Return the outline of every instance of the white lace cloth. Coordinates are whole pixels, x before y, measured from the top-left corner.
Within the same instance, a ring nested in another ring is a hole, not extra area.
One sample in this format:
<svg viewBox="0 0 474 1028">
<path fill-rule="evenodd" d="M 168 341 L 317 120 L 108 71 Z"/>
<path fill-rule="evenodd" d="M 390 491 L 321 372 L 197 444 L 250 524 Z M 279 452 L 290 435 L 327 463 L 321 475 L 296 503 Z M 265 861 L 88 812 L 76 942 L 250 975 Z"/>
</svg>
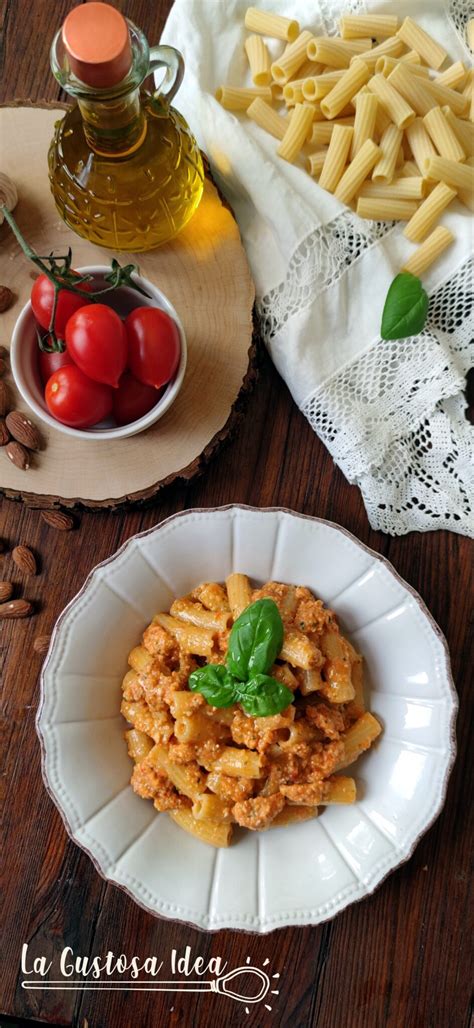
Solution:
<svg viewBox="0 0 474 1028">
<path fill-rule="evenodd" d="M 350 482 L 360 487 L 372 527 L 395 535 L 444 527 L 463 534 L 474 534 L 474 472 L 469 423 L 465 420 L 463 391 L 467 369 L 473 364 L 472 223 L 466 208 L 456 202 L 445 213 L 442 222 L 452 229 L 457 241 L 423 278 L 430 297 L 429 319 L 421 336 L 393 342 L 380 341 L 379 328 L 383 303 L 389 284 L 412 248 L 397 225 L 363 221 L 316 185 L 302 170 L 276 157 L 277 142 L 247 119 L 225 112 L 213 97 L 222 82 L 241 84 L 249 80 L 243 44 L 246 0 L 175 0 L 162 40 L 177 47 L 185 54 L 186 74 L 177 102 L 209 157 L 213 172 L 235 211 L 256 284 L 258 308 L 264 340 L 293 397 Z M 443 43 L 453 60 L 469 60 L 464 26 L 472 13 L 470 0 L 259 0 L 258 6 L 282 12 L 319 34 L 334 34 L 341 11 L 395 11 L 403 18 L 408 13 Z M 275 55 L 283 44 L 273 43 Z"/>
</svg>

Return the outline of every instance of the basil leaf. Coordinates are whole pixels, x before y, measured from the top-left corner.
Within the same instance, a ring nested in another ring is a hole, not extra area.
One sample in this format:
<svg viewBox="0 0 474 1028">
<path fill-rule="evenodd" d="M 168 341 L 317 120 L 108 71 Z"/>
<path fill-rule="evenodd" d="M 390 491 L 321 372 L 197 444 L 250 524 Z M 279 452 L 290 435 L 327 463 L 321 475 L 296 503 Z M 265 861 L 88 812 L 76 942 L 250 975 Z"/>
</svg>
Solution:
<svg viewBox="0 0 474 1028">
<path fill-rule="evenodd" d="M 235 682 L 235 688 L 236 698 L 246 713 L 256 717 L 268 716 L 280 713 L 293 701 L 293 693 L 283 684 L 274 678 L 264 674 L 257 674 L 245 683 Z"/>
<path fill-rule="evenodd" d="M 409 273 L 400 273 L 394 279 L 388 291 L 382 316 L 381 335 L 384 340 L 394 340 L 404 338 L 418 334 L 423 328 L 426 321 L 428 306 L 428 297 L 419 278 Z"/>
<path fill-rule="evenodd" d="M 278 608 L 273 600 L 265 598 L 250 604 L 236 620 L 230 633 L 226 665 L 233 676 L 243 682 L 255 674 L 265 674 L 273 664 L 283 645 L 283 624 Z"/>
<path fill-rule="evenodd" d="M 191 691 L 201 693 L 209 704 L 216 707 L 228 707 L 236 702 L 236 698 L 233 679 L 226 667 L 222 665 L 209 664 L 193 671 L 189 677 L 189 687 Z"/>
</svg>

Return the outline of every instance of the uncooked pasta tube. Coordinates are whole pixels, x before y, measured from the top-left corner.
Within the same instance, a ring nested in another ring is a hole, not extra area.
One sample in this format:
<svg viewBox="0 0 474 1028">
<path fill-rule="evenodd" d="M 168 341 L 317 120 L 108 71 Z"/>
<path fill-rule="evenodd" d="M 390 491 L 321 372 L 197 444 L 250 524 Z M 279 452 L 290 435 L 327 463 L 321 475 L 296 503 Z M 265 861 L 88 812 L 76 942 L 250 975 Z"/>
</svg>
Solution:
<svg viewBox="0 0 474 1028">
<path fill-rule="evenodd" d="M 424 273 L 439 256 L 443 253 L 445 249 L 453 243 L 455 238 L 452 232 L 444 226 L 438 226 L 425 241 L 405 263 L 401 271 L 408 272 L 419 277 Z"/>
<path fill-rule="evenodd" d="M 359 197 L 357 205 L 357 215 L 365 219 L 380 221 L 393 220 L 402 220 L 406 221 L 410 219 L 416 211 L 417 205 L 415 201 L 400 199 L 387 199 L 389 198 L 378 199 L 370 197 Z"/>
<path fill-rule="evenodd" d="M 356 107 L 356 113 L 354 123 L 354 131 L 351 150 L 351 159 L 353 159 L 356 155 L 365 141 L 374 138 L 378 106 L 378 100 L 376 96 L 368 92 L 360 97 Z"/>
<path fill-rule="evenodd" d="M 422 28 L 411 17 L 406 17 L 398 31 L 398 35 L 409 49 L 413 49 L 417 51 L 426 63 L 429 66 L 437 70 L 440 68 L 447 56 L 446 51 Z"/>
<path fill-rule="evenodd" d="M 452 160 L 461 161 L 465 159 L 467 155 L 452 128 L 439 107 L 435 107 L 423 119 L 426 128 L 439 154 L 442 156 Z"/>
<path fill-rule="evenodd" d="M 456 197 L 456 191 L 441 181 L 425 200 L 414 214 L 404 230 L 404 235 L 413 242 L 421 242 L 434 226 L 438 220 L 442 212 Z"/>
<path fill-rule="evenodd" d="M 245 42 L 245 49 L 248 58 L 253 81 L 256 86 L 266 86 L 270 84 L 271 80 L 271 72 L 270 68 L 271 64 L 270 54 L 266 45 L 260 36 L 256 35 L 250 35 Z"/>
<path fill-rule="evenodd" d="M 399 26 L 399 22 L 397 17 L 393 15 L 343 15 L 340 19 L 339 25 L 341 35 L 343 39 L 352 39 L 366 36 L 378 38 L 391 37 L 395 35 Z"/>
<path fill-rule="evenodd" d="M 363 145 L 361 149 L 344 173 L 335 191 L 336 197 L 344 203 L 349 204 L 376 163 L 380 155 L 380 149 L 372 140 L 367 140 Z"/>
<path fill-rule="evenodd" d="M 390 183 L 394 177 L 396 164 L 402 138 L 402 130 L 391 124 L 387 128 L 383 134 L 380 143 L 380 156 L 374 168 L 372 177 L 374 182 L 381 182 Z"/>
<path fill-rule="evenodd" d="M 364 62 L 360 60 L 355 60 L 342 77 L 340 81 L 336 83 L 331 91 L 321 102 L 321 109 L 325 117 L 332 119 L 337 116 L 358 91 L 368 80 L 370 73 Z"/>
<path fill-rule="evenodd" d="M 282 117 L 267 103 L 260 98 L 256 98 L 247 109 L 247 116 L 263 129 L 273 136 L 281 140 L 287 131 L 288 125 L 288 120 Z"/>
<path fill-rule="evenodd" d="M 381 104 L 396 126 L 400 129 L 404 129 L 415 119 L 416 115 L 413 109 L 400 93 L 396 90 L 391 82 L 385 79 L 383 75 L 377 74 L 367 83 L 370 91 L 374 92 L 377 96 Z M 392 78 L 394 72 L 392 72 L 390 78 Z"/>
<path fill-rule="evenodd" d="M 305 142 L 312 123 L 313 117 L 311 109 L 301 104 L 296 105 L 289 119 L 289 124 L 286 132 L 277 150 L 278 155 L 289 162 L 293 162 L 300 151 Z"/>
<path fill-rule="evenodd" d="M 351 126 L 338 125 L 336 124 L 333 131 L 320 178 L 320 186 L 333 194 L 342 176 L 348 156 L 353 136 L 354 130 Z"/>
<path fill-rule="evenodd" d="M 259 10 L 253 7 L 247 9 L 245 16 L 245 27 L 252 32 L 292 42 L 299 35 L 299 22 L 268 12 Z"/>
</svg>

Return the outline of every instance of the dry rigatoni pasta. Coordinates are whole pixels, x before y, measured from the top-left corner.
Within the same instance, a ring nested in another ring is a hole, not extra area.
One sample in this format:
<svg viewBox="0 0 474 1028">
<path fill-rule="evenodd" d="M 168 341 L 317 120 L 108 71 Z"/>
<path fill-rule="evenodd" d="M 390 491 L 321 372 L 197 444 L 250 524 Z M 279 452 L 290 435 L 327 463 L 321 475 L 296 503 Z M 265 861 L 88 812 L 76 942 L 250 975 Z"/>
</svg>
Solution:
<svg viewBox="0 0 474 1028">
<path fill-rule="evenodd" d="M 414 214 L 404 229 L 404 235 L 413 242 L 421 242 L 424 238 L 431 230 L 438 220 L 442 212 L 456 197 L 456 191 L 440 181 Z"/>
<path fill-rule="evenodd" d="M 385 39 L 382 43 L 359 54 L 360 58 L 366 63 L 371 73 L 374 73 L 377 62 L 380 57 L 385 55 L 393 57 L 397 57 L 403 53 L 404 48 L 404 44 L 397 36 Z"/>
<path fill-rule="evenodd" d="M 291 79 L 306 60 L 307 50 L 307 45 L 313 39 L 311 31 L 303 30 L 297 38 L 287 49 L 278 60 L 272 63 L 271 68 L 272 77 L 279 84 L 284 85 Z"/>
<path fill-rule="evenodd" d="M 374 182 L 381 182 L 390 183 L 394 177 L 397 159 L 400 149 L 403 134 L 401 129 L 397 128 L 395 124 L 390 124 L 382 135 L 379 146 L 379 150 L 380 156 L 373 169 L 372 178 Z"/>
<path fill-rule="evenodd" d="M 305 162 L 306 169 L 312 177 L 317 177 L 320 175 L 326 159 L 327 150 L 323 149 L 308 155 Z"/>
<path fill-rule="evenodd" d="M 459 188 L 463 190 L 473 190 L 474 186 L 474 176 L 472 168 L 468 162 L 464 163 L 456 162 L 440 156 L 432 156 L 427 163 L 426 173 L 427 177 L 432 180 L 444 182 L 454 188 Z"/>
<path fill-rule="evenodd" d="M 416 117 L 415 111 L 393 85 L 390 80 L 393 76 L 394 72 L 392 72 L 388 81 L 383 75 L 377 74 L 372 77 L 367 84 L 369 89 L 376 94 L 382 106 L 393 122 L 400 129 L 405 129 Z"/>
<path fill-rule="evenodd" d="M 424 124 L 440 156 L 459 161 L 463 161 L 467 156 L 461 144 L 442 111 L 440 107 L 434 107 L 424 118 Z"/>
<path fill-rule="evenodd" d="M 260 97 L 271 102 L 272 96 L 271 87 L 236 87 L 228 85 L 223 85 L 216 90 L 216 98 L 224 109 L 231 111 L 246 111 L 248 107 L 256 97 Z"/>
<path fill-rule="evenodd" d="M 380 149 L 372 140 L 367 140 L 363 145 L 361 149 L 344 173 L 335 191 L 337 198 L 348 205 L 352 200 L 376 163 L 380 155 Z"/>
<path fill-rule="evenodd" d="M 387 56 L 380 57 L 375 66 L 375 74 L 383 74 L 386 79 L 398 64 L 410 64 L 410 71 L 415 74 L 424 78 L 429 78 L 429 70 L 427 67 L 417 63 L 418 56 L 413 50 L 410 55 L 408 54 L 398 59 Z"/>
<path fill-rule="evenodd" d="M 336 124 L 332 133 L 323 168 L 321 174 L 319 183 L 321 187 L 332 193 L 334 192 L 340 179 L 342 176 L 352 143 L 354 130 L 351 126 L 347 125 Z"/>
<path fill-rule="evenodd" d="M 285 134 L 288 126 L 287 119 L 282 117 L 266 102 L 260 98 L 256 98 L 247 109 L 247 116 L 263 129 L 276 138 L 281 140 Z"/>
<path fill-rule="evenodd" d="M 310 145 L 315 147 L 326 146 L 330 144 L 334 130 L 336 126 L 344 127 L 353 127 L 354 118 L 344 118 L 329 122 L 325 121 L 317 122 L 312 125 L 312 129 L 309 141 Z"/>
<path fill-rule="evenodd" d="M 293 19 L 289 19 L 273 13 L 260 10 L 254 7 L 249 7 L 246 12 L 245 17 L 245 27 L 252 32 L 290 42 L 294 41 L 299 34 L 299 23 Z"/>
<path fill-rule="evenodd" d="M 413 156 L 421 175 L 426 175 L 426 161 L 431 157 L 436 155 L 436 150 L 430 137 L 427 132 L 422 118 L 416 118 L 406 130 L 406 136 L 409 142 Z"/>
<path fill-rule="evenodd" d="M 460 187 L 457 188 L 457 194 L 458 198 L 469 210 L 474 211 L 474 182 L 469 189 L 467 189 Z M 474 166 L 474 158 L 469 158 L 465 163 L 472 169 Z"/>
<path fill-rule="evenodd" d="M 427 270 L 454 241 L 454 235 L 449 229 L 443 226 L 438 226 L 418 248 L 415 252 L 404 264 L 402 268 L 402 272 L 407 272 L 419 277 Z"/>
<path fill-rule="evenodd" d="M 412 200 L 396 198 L 391 199 L 387 198 L 380 199 L 372 197 L 363 197 L 359 195 L 357 206 L 357 215 L 363 218 L 376 221 L 393 220 L 401 220 L 406 221 L 413 216 L 417 208 L 416 202 Z"/>
<path fill-rule="evenodd" d="M 351 151 L 351 159 L 353 159 L 367 139 L 374 139 L 378 108 L 379 106 L 377 97 L 369 92 L 361 95 L 357 102 Z"/>
<path fill-rule="evenodd" d="M 416 50 L 428 65 L 436 70 L 440 68 L 447 56 L 446 52 L 440 44 L 436 41 L 420 26 L 411 17 L 406 17 L 398 30 L 398 36 L 406 45 L 408 49 L 412 49 Z"/>
<path fill-rule="evenodd" d="M 304 98 L 308 100 L 321 99 L 329 94 L 336 83 L 339 82 L 345 73 L 345 69 L 340 69 L 321 75 L 310 76 L 304 81 L 302 90 Z"/>
<path fill-rule="evenodd" d="M 271 59 L 268 49 L 261 36 L 255 34 L 248 37 L 245 43 L 245 49 L 248 59 L 253 83 L 257 86 L 266 86 L 270 84 L 271 80 Z"/>
<path fill-rule="evenodd" d="M 360 53 L 370 48 L 370 40 L 366 40 L 363 46 L 360 41 L 344 41 L 339 39 L 323 37 L 314 37 L 308 45 L 307 50 L 307 55 L 310 60 L 319 62 L 330 67 L 337 69 L 341 69 L 349 67 L 352 59 Z"/>
<path fill-rule="evenodd" d="M 343 39 L 356 39 L 362 37 L 372 37 L 379 38 L 390 37 L 395 35 L 399 26 L 399 21 L 397 16 L 393 15 L 343 15 L 339 22 L 340 32 Z"/>
<path fill-rule="evenodd" d="M 440 85 L 454 89 L 462 88 L 467 78 L 468 70 L 465 66 L 462 61 L 458 61 L 454 63 L 443 72 L 439 74 L 435 81 L 438 86 Z"/>
<path fill-rule="evenodd" d="M 428 87 L 428 80 L 411 73 L 411 67 L 400 62 L 390 73 L 387 81 L 406 101 L 418 116 L 423 116 L 431 109 L 438 104 Z"/>
<path fill-rule="evenodd" d="M 281 141 L 277 151 L 278 155 L 289 162 L 293 162 L 301 150 L 307 138 L 313 121 L 313 117 L 311 109 L 301 104 L 296 104 L 294 109 L 288 120 L 289 122 L 287 130 Z"/>
<path fill-rule="evenodd" d="M 446 105 L 450 106 L 454 113 L 459 116 L 463 116 L 467 113 L 469 101 L 467 96 L 455 90 L 440 84 L 436 81 L 429 79 L 425 84 L 429 92 L 433 97 L 437 105 L 441 106 Z"/>
<path fill-rule="evenodd" d="M 362 60 L 356 60 L 350 66 L 340 80 L 321 102 L 321 110 L 325 117 L 331 119 L 335 118 L 355 95 L 362 86 L 365 85 L 370 75 L 368 68 Z"/>
<path fill-rule="evenodd" d="M 413 176 L 408 176 L 397 178 L 390 183 L 380 182 L 367 182 L 363 184 L 359 192 L 359 196 L 380 199 L 393 199 L 420 200 L 426 196 L 427 182 L 420 175 Z"/>
<path fill-rule="evenodd" d="M 445 117 L 458 139 L 465 152 L 470 156 L 474 155 L 474 126 L 470 121 L 456 117 L 450 107 L 444 106 L 442 110 Z"/>
</svg>

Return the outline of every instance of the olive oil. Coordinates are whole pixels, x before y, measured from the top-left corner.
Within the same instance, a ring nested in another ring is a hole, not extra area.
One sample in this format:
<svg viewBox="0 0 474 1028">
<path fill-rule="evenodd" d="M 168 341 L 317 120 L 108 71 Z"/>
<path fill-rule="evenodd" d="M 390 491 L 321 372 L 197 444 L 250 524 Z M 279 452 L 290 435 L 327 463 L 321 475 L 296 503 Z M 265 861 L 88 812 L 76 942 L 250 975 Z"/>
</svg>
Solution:
<svg viewBox="0 0 474 1028">
<path fill-rule="evenodd" d="M 54 42 L 51 57 L 54 74 L 65 90 L 77 99 L 77 104 L 56 125 L 48 157 L 51 188 L 60 216 L 78 234 L 101 246 L 122 251 L 141 251 L 151 249 L 175 237 L 192 216 L 201 199 L 204 182 L 203 164 L 198 146 L 184 118 L 168 103 L 180 84 L 184 68 L 181 55 L 171 47 L 157 47 L 150 51 L 142 32 L 107 4 L 93 2 L 74 8 Z M 141 86 L 143 80 L 157 68 L 165 67 L 168 90 L 149 94 Z M 102 39 L 107 39 L 107 55 L 101 60 Z"/>
</svg>

